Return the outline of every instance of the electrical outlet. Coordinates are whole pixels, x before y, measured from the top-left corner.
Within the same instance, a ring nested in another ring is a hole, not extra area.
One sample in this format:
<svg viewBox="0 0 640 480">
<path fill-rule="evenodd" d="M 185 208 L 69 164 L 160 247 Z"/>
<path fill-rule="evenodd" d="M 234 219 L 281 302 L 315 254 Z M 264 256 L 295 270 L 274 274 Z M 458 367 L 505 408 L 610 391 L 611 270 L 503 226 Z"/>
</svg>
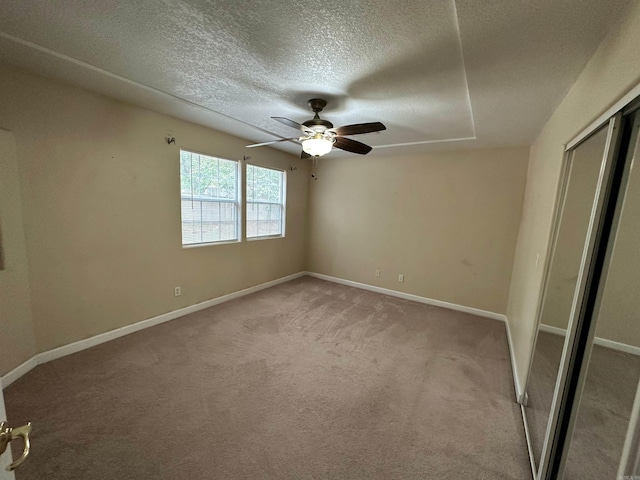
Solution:
<svg viewBox="0 0 640 480">
<path fill-rule="evenodd" d="M 375 277 L 380 277 L 380 271 L 381 270 L 377 269 L 375 271 Z"/>
<path fill-rule="evenodd" d="M 181 288 L 180 286 L 176 286 L 174 289 L 174 296 L 178 297 L 179 296 L 181 295 Z"/>
<path fill-rule="evenodd" d="M 404 282 L 404 276 L 403 274 L 399 274 L 398 279 L 399 282 Z"/>
</svg>

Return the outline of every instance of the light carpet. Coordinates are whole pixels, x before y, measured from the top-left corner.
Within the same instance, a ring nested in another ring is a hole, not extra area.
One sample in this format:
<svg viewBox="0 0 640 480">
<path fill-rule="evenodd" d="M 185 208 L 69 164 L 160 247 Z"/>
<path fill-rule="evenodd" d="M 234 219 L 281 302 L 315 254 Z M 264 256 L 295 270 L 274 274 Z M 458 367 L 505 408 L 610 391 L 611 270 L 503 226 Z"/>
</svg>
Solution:
<svg viewBox="0 0 640 480">
<path fill-rule="evenodd" d="M 530 471 L 520 412 L 516 404 L 504 323 L 306 277 L 296 280 L 177 319 L 40 366 L 5 390 L 8 415 L 17 424 L 30 420 L 34 425 L 32 458 L 18 471 L 17 480 L 56 479 L 356 479 L 530 479 Z"/>
</svg>

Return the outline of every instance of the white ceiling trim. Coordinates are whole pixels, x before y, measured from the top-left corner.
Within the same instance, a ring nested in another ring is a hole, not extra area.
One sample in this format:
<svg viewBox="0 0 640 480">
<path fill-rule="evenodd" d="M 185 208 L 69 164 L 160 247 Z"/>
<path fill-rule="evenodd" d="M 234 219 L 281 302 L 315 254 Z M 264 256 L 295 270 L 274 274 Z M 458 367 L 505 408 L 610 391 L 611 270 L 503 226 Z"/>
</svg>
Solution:
<svg viewBox="0 0 640 480">
<path fill-rule="evenodd" d="M 373 148 L 381 149 L 395 147 L 399 147 L 419 145 L 430 144 L 442 143 L 464 141 L 470 141 L 478 139 L 474 136 L 472 137 L 466 137 L 438 140 L 422 141 L 401 143 L 393 144 L 381 145 Z"/>
<path fill-rule="evenodd" d="M 16 37 L 5 32 L 0 31 L 0 37 L 24 46 L 52 56 L 62 60 L 117 80 L 165 97 L 174 101 L 177 101 L 190 107 L 194 107 L 203 111 L 222 117 L 228 121 L 236 122 L 257 132 L 264 133 L 281 138 L 271 132 L 234 118 L 204 106 L 167 92 L 130 79 L 88 63 L 74 58 L 35 43 Z"/>
<path fill-rule="evenodd" d="M 472 129 L 473 133 L 472 137 L 426 142 L 421 142 L 422 143 L 434 143 L 447 142 L 461 140 L 474 140 L 477 138 L 475 121 L 469 88 L 468 78 L 463 46 L 457 8 L 456 4 L 456 0 L 452 0 L 455 22 L 455 27 L 458 41 L 458 45 L 462 62 L 463 76 L 468 105 L 470 113 Z M 420 142 L 412 143 L 413 144 L 419 144 Z"/>
</svg>

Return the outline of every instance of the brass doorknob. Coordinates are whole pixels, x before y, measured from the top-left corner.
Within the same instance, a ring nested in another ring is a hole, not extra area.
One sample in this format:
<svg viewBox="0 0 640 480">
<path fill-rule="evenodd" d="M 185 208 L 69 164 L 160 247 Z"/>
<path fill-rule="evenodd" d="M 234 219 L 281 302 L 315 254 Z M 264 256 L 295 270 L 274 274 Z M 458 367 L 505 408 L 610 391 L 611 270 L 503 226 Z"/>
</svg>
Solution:
<svg viewBox="0 0 640 480">
<path fill-rule="evenodd" d="M 5 451 L 9 442 L 21 438 L 24 444 L 21 456 L 7 467 L 5 470 L 12 471 L 19 467 L 27 458 L 30 452 L 30 440 L 29 436 L 31 432 L 32 427 L 30 422 L 26 425 L 20 427 L 14 428 L 9 427 L 5 421 L 0 424 L 0 455 Z"/>
</svg>

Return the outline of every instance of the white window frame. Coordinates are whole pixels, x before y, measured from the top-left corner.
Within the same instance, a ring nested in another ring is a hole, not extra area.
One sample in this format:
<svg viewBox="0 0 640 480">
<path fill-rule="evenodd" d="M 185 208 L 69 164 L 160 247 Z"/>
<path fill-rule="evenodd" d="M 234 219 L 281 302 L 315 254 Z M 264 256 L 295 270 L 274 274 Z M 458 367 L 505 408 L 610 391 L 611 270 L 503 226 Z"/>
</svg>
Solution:
<svg viewBox="0 0 640 480">
<path fill-rule="evenodd" d="M 235 163 L 236 173 L 236 193 L 235 200 L 229 201 L 229 199 L 219 199 L 219 203 L 230 203 L 234 204 L 236 213 L 236 223 L 235 227 L 236 231 L 236 238 L 216 241 L 209 241 L 190 243 L 184 243 L 184 239 L 182 227 L 183 223 L 182 212 L 182 205 L 183 197 L 182 188 L 180 184 L 180 228 L 182 248 L 187 249 L 215 245 L 241 243 L 243 236 L 243 232 L 242 228 L 243 224 L 243 212 L 241 198 L 242 200 L 242 174 L 243 170 L 239 161 L 201 152 L 186 148 L 180 148 L 180 155 L 183 152 Z M 179 170 L 179 175 L 180 183 L 182 182 L 182 172 Z M 217 200 L 211 200 L 213 203 Z M 180 163 L 180 156 L 178 160 Z"/>
<path fill-rule="evenodd" d="M 266 202 L 262 201 L 256 202 L 250 202 L 247 196 L 245 199 L 245 208 L 248 209 L 250 204 L 258 204 L 279 205 L 281 210 L 281 233 L 276 234 L 249 236 L 248 233 L 249 229 L 247 224 L 248 220 L 248 212 L 245 216 L 245 232 L 247 241 L 253 241 L 278 238 L 284 238 L 286 233 L 286 204 L 287 182 L 287 177 L 286 170 L 284 170 L 270 166 L 261 165 L 252 163 L 247 163 L 245 168 L 253 167 L 276 171 L 282 175 L 281 192 L 281 202 Z M 247 171 L 245 174 L 245 195 L 248 191 L 248 183 L 249 175 Z"/>
</svg>

